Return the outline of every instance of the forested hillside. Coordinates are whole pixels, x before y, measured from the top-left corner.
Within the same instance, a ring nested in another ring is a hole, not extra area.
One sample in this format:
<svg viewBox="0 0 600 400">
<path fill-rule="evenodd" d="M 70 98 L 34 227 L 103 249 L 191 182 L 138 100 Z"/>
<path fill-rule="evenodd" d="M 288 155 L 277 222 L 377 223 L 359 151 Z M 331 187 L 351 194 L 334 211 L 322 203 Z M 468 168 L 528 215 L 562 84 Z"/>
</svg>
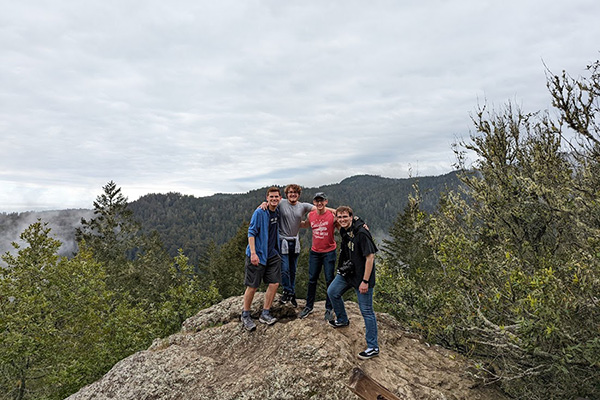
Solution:
<svg viewBox="0 0 600 400">
<path fill-rule="evenodd" d="M 129 204 L 136 218 L 146 230 L 157 230 L 170 255 L 175 256 L 180 247 L 193 263 L 201 260 L 207 248 L 213 243 L 218 246 L 230 240 L 243 223 L 249 221 L 253 211 L 265 198 L 266 187 L 243 194 L 219 194 L 201 198 L 177 193 L 159 194 L 148 194 Z M 300 200 L 311 203 L 314 193 L 323 191 L 329 196 L 329 206 L 334 208 L 341 205 L 349 205 L 367 222 L 377 238 L 382 239 L 386 237 L 393 222 L 406 205 L 408 196 L 413 190 L 413 185 L 418 182 L 420 190 L 423 195 L 423 208 L 428 211 L 434 210 L 441 194 L 449 189 L 456 189 L 459 181 L 454 171 L 443 176 L 397 179 L 366 175 L 350 177 L 337 184 L 304 189 Z M 304 232 L 304 240 L 308 240 L 307 232 Z"/>
<path fill-rule="evenodd" d="M 128 204 L 145 232 L 157 231 L 169 255 L 175 257 L 181 247 L 192 263 L 196 264 L 206 256 L 206 249 L 212 244 L 219 246 L 230 240 L 243 223 L 248 222 L 254 209 L 264 200 L 266 187 L 241 194 L 217 194 L 206 197 L 197 197 L 178 193 L 148 194 Z M 314 194 L 323 190 L 329 197 L 329 206 L 350 205 L 369 225 L 378 240 L 386 238 L 393 222 L 406 205 L 408 196 L 413 190 L 413 185 L 417 182 L 423 197 L 423 210 L 433 211 L 441 194 L 449 189 L 456 189 L 459 182 L 456 171 L 444 175 L 403 179 L 397 179 L 368 175 L 355 176 L 344 179 L 340 183 L 304 189 L 300 200 L 310 203 Z M 62 242 L 59 255 L 70 256 L 77 250 L 74 233 L 82 218 L 88 218 L 93 214 L 91 209 L 12 213 L 0 213 L 0 254 L 12 249 L 11 243 L 19 240 L 19 234 L 38 219 L 48 223 L 54 237 Z M 306 230 L 302 241 L 308 241 L 310 236 Z"/>
</svg>

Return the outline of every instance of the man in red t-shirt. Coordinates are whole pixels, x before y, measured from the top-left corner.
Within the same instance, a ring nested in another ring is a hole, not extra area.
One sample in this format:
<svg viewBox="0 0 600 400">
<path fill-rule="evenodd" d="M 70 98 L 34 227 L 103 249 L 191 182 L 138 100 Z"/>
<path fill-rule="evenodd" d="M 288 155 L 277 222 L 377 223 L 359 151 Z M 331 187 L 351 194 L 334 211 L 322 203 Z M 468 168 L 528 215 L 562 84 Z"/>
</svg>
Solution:
<svg viewBox="0 0 600 400">
<path fill-rule="evenodd" d="M 309 266 L 309 279 L 306 302 L 306 306 L 298 315 L 301 319 L 307 317 L 313 310 L 318 281 L 322 268 L 324 271 L 327 288 L 333 280 L 335 274 L 336 252 L 336 242 L 334 236 L 336 225 L 336 220 L 335 215 L 331 210 L 326 207 L 328 203 L 326 193 L 320 192 L 314 196 L 313 201 L 316 209 L 310 212 L 307 219 L 302 222 L 302 227 L 310 227 L 312 230 L 312 246 L 310 251 Z M 326 305 L 325 320 L 330 321 L 334 319 L 333 307 L 329 298 L 330 297 L 326 297 Z"/>
</svg>

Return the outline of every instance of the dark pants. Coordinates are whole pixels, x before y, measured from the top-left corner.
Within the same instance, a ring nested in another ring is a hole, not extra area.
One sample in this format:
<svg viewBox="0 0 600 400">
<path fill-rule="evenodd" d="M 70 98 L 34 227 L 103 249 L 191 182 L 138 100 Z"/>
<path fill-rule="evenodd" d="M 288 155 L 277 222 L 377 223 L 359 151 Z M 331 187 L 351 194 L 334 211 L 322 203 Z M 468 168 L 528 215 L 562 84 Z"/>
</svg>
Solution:
<svg viewBox="0 0 600 400">
<path fill-rule="evenodd" d="M 315 252 L 311 250 L 310 252 L 309 265 L 309 280 L 307 292 L 306 307 L 313 309 L 318 281 L 322 268 L 324 272 L 326 284 L 328 288 L 334 278 L 335 265 L 336 259 L 336 251 L 334 250 L 324 253 Z M 330 310 L 333 308 L 329 296 L 326 296 L 326 309 Z"/>
<path fill-rule="evenodd" d="M 281 283 L 283 287 L 284 292 L 295 295 L 295 290 L 296 272 L 299 254 L 295 252 L 295 240 L 293 241 L 288 241 L 288 246 L 289 254 L 281 254 Z"/>
</svg>

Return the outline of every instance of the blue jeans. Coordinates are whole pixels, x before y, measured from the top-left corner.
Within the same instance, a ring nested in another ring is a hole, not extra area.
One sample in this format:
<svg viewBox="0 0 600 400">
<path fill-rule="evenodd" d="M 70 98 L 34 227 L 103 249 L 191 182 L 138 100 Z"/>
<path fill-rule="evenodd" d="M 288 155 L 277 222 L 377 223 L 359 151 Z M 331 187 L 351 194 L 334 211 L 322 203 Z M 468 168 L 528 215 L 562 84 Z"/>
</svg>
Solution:
<svg viewBox="0 0 600 400">
<path fill-rule="evenodd" d="M 379 348 L 378 343 L 378 334 L 376 318 L 373 307 L 373 289 L 371 286 L 365 294 L 361 294 L 357 288 L 354 288 L 357 294 L 358 304 L 365 323 L 367 348 Z M 330 285 L 327 291 L 332 303 L 338 321 L 344 323 L 348 321 L 348 317 L 345 309 L 344 302 L 342 297 L 345 292 L 353 288 L 342 276 L 338 274 Z"/>
<path fill-rule="evenodd" d="M 295 290 L 296 272 L 298 260 L 299 253 L 295 253 L 295 241 L 288 241 L 289 247 L 288 254 L 281 254 L 281 273 L 283 290 L 288 293 L 295 294 Z"/>
<path fill-rule="evenodd" d="M 322 269 L 324 269 L 325 280 L 327 289 L 334 278 L 334 274 L 336 258 L 336 251 L 334 250 L 325 253 L 315 252 L 311 249 L 309 260 L 309 281 L 307 290 L 306 307 L 313 309 L 316 295 L 318 280 Z M 326 309 L 331 310 L 332 308 L 332 304 L 329 296 L 326 296 Z"/>
</svg>

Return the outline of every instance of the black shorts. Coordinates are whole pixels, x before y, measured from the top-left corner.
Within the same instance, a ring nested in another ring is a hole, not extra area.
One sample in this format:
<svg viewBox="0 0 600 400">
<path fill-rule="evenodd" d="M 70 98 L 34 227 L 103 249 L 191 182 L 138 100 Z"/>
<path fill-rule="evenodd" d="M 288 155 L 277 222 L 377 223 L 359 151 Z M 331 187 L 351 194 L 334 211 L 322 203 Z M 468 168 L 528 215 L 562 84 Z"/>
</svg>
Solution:
<svg viewBox="0 0 600 400">
<path fill-rule="evenodd" d="M 250 257 L 246 256 L 245 267 L 245 286 L 254 288 L 258 288 L 263 280 L 265 284 L 277 283 L 281 283 L 281 257 L 278 255 L 272 257 L 267 260 L 267 264 L 266 266 L 262 264 L 254 265 L 250 262 Z"/>
</svg>

